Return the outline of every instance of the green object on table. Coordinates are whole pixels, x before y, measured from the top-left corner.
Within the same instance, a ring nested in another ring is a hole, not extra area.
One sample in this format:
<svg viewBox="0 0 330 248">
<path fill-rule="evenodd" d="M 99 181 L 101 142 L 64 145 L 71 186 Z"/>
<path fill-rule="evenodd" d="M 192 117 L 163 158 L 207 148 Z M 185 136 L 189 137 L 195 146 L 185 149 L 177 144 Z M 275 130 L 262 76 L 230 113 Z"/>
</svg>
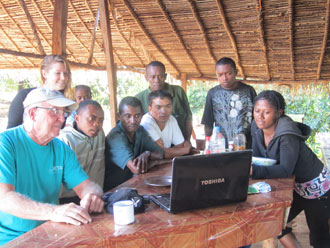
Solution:
<svg viewBox="0 0 330 248">
<path fill-rule="evenodd" d="M 259 190 L 254 187 L 250 185 L 248 187 L 248 194 L 253 194 L 260 193 Z"/>
</svg>

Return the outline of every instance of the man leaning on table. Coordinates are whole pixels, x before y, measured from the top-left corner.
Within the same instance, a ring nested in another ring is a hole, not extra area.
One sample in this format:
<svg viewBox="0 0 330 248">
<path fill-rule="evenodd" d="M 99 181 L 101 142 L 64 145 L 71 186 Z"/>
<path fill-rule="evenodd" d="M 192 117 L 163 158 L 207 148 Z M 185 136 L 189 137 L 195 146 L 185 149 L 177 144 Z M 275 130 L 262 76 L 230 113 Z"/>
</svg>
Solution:
<svg viewBox="0 0 330 248">
<path fill-rule="evenodd" d="M 137 98 L 129 96 L 122 99 L 119 105 L 119 110 L 118 117 L 119 121 L 106 137 L 105 148 L 105 152 L 106 166 L 104 184 L 104 192 L 132 178 L 133 174 L 138 174 L 147 172 L 152 166 L 156 165 L 155 161 L 163 159 L 163 150 L 154 143 L 142 126 L 140 126 L 141 119 L 143 115 L 141 103 Z"/>
<path fill-rule="evenodd" d="M 64 97 L 60 92 L 48 90 L 44 88 L 37 88 L 29 93 L 24 102 L 24 108 L 23 125 L 7 130 L 0 135 L 0 244 L 4 244 L 47 221 L 62 222 L 77 225 L 86 224 L 92 221 L 90 212 L 101 212 L 104 204 L 101 198 L 103 193 L 101 188 L 90 180 L 81 167 L 73 151 L 65 144 L 56 138 L 67 115 L 66 108 L 72 107 L 74 102 Z M 57 205 L 62 182 L 69 189 L 73 189 L 81 199 L 80 206 L 73 203 L 62 205 Z"/>
<path fill-rule="evenodd" d="M 178 156 L 189 154 L 192 150 L 191 144 L 187 141 L 185 141 L 176 119 L 171 115 L 172 111 L 172 105 L 173 99 L 170 93 L 166 91 L 162 90 L 158 90 L 150 93 L 148 97 L 149 101 L 149 107 L 148 105 L 149 112 L 144 115 L 142 119 L 141 124 L 158 146 L 164 150 L 166 158 L 172 158 Z"/>
</svg>

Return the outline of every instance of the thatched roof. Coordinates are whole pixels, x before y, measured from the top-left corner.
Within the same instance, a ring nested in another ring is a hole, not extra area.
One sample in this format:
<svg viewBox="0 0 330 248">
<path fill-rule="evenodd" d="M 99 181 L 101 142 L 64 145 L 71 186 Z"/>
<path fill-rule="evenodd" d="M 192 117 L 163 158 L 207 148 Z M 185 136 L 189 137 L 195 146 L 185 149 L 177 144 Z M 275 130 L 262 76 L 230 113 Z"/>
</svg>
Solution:
<svg viewBox="0 0 330 248">
<path fill-rule="evenodd" d="M 290 82 L 301 82 L 330 81 L 330 44 L 328 40 L 329 18 L 329 0 L 222 0 L 110 0 L 110 19 L 115 63 L 121 68 L 141 69 L 152 60 L 160 60 L 165 64 L 169 73 L 179 78 L 186 75 L 187 79 L 198 78 L 215 78 L 214 64 L 220 57 L 227 56 L 233 58 L 237 63 L 239 70 L 238 76 L 251 81 Z M 0 68 L 26 68 L 39 67 L 41 54 L 52 54 L 52 33 L 54 9 L 54 0 L 0 0 Z M 68 0 L 68 10 L 66 52 L 68 60 L 90 68 L 105 69 L 105 59 L 101 30 L 97 28 L 95 40 L 93 44 L 94 29 L 98 8 L 98 0 Z"/>
</svg>

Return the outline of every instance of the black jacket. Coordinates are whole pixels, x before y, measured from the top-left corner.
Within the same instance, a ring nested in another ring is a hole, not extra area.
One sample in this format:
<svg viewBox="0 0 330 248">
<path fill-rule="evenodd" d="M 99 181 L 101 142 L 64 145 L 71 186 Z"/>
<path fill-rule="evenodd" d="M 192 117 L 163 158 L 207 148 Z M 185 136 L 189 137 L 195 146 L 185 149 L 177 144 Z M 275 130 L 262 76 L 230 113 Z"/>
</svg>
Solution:
<svg viewBox="0 0 330 248">
<path fill-rule="evenodd" d="M 24 89 L 20 90 L 11 103 L 9 108 L 8 117 L 8 122 L 7 129 L 10 128 L 15 127 L 22 124 L 23 122 L 23 118 L 24 108 L 23 103 L 25 99 L 29 92 L 36 88 L 35 87 L 33 88 Z"/>
<path fill-rule="evenodd" d="M 280 118 L 276 127 L 274 136 L 266 149 L 264 143 L 263 131 L 257 127 L 256 123 L 253 121 L 251 129 L 253 156 L 260 157 L 271 158 L 276 160 L 277 164 L 273 166 L 259 166 L 253 165 L 253 178 L 283 178 L 295 175 L 295 181 L 301 183 L 306 182 L 318 176 L 323 168 L 323 164 L 305 143 L 305 141 L 311 133 L 311 129 L 307 125 L 293 121 L 290 117 L 284 115 Z"/>
</svg>

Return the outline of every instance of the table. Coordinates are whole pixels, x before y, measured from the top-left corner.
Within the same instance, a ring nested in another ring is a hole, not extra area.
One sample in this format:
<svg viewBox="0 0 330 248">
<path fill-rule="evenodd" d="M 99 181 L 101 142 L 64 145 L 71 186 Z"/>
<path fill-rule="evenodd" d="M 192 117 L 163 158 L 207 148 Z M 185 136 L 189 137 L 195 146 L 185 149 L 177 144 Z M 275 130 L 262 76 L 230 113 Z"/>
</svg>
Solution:
<svg viewBox="0 0 330 248">
<path fill-rule="evenodd" d="M 277 236 L 282 228 L 285 210 L 290 206 L 292 200 L 293 178 L 281 179 L 264 180 L 272 186 L 272 192 L 260 194 L 249 195 L 246 201 L 229 205 L 185 212 L 174 215 L 168 213 L 151 202 L 147 207 L 145 213 L 135 215 L 135 223 L 127 226 L 120 226 L 114 225 L 113 216 L 106 213 L 94 215 L 92 223 L 86 225 L 78 226 L 62 223 L 56 223 L 49 221 L 17 238 L 3 247 L 50 247 L 54 248 L 71 247 L 140 247 L 148 248 L 169 247 L 237 247 L 254 243 Z M 144 184 L 144 178 L 157 175 L 171 175 L 171 165 L 167 164 L 156 167 L 148 173 L 134 177 L 120 186 L 137 188 L 140 194 L 164 193 L 169 192 L 170 187 L 153 187 Z M 250 184 L 256 181 L 250 179 Z"/>
</svg>

